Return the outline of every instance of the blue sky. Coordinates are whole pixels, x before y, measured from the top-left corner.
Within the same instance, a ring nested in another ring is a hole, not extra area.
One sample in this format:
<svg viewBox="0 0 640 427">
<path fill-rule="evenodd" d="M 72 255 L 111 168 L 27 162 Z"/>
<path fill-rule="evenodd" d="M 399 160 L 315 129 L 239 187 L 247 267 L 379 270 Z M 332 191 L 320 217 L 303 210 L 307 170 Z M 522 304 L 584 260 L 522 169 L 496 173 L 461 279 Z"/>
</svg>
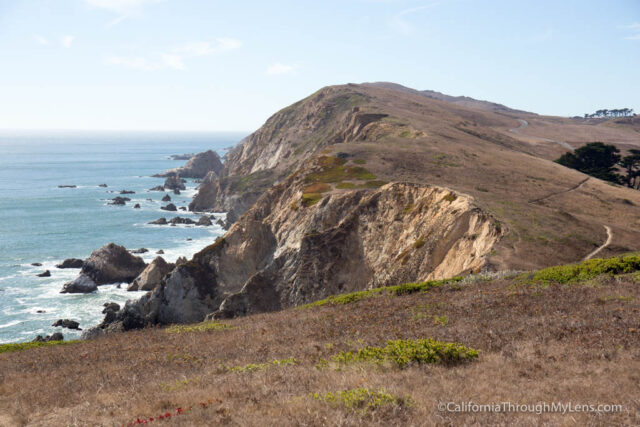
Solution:
<svg viewBox="0 0 640 427">
<path fill-rule="evenodd" d="M 543 114 L 578 115 L 598 109 L 630 107 L 640 112 L 640 1 L 636 0 L 504 0 L 296 0 L 247 1 L 187 0 L 0 0 L 0 128 L 23 129 L 221 130 L 252 131 L 261 125 L 271 114 L 326 85 L 371 81 L 391 81 L 419 89 L 431 89 L 454 95 L 465 95 Z"/>
</svg>

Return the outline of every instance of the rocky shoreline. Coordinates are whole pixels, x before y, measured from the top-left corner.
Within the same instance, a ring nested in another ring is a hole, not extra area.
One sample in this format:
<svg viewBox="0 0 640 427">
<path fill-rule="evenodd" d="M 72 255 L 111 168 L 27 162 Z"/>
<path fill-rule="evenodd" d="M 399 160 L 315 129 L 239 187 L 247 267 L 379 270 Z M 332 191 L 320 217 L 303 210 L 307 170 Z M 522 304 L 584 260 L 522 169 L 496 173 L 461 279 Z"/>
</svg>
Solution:
<svg viewBox="0 0 640 427">
<path fill-rule="evenodd" d="M 89 254 L 87 259 L 69 258 L 55 265 L 55 269 L 79 269 L 77 277 L 64 283 L 60 291 L 61 294 L 86 294 L 98 291 L 99 287 L 108 284 L 127 285 L 127 291 L 151 291 L 158 286 L 166 274 L 182 263 L 186 262 L 186 258 L 181 257 L 174 263 L 168 262 L 162 257 L 164 250 L 157 250 L 157 257 L 147 264 L 139 255 L 148 252 L 147 248 L 129 249 L 115 243 L 109 243 Z M 153 176 L 165 178 L 164 184 L 148 189 L 154 191 L 170 192 L 177 195 L 186 189 L 187 178 L 201 178 L 211 171 L 219 171 L 222 165 L 219 157 L 213 150 L 198 154 L 189 155 L 185 166 L 173 169 Z M 170 218 L 162 217 L 148 224 L 175 226 L 180 225 L 199 227 L 210 227 L 214 224 L 227 229 L 228 223 L 212 215 L 202 215 L 196 219 L 178 216 Z M 121 195 L 117 195 L 106 204 L 124 206 L 132 200 L 128 196 L 137 192 L 124 189 L 117 192 Z M 82 331 L 79 322 L 71 319 L 58 319 L 52 326 Z M 171 202 L 171 196 L 167 193 L 162 198 L 162 202 L 170 202 L 165 206 L 160 206 L 161 210 L 176 212 L 180 210 L 186 211 L 187 207 L 177 206 Z M 120 305 L 113 303 L 106 303 L 103 312 L 106 322 L 120 309 Z M 55 341 L 65 339 L 59 331 L 49 335 L 36 337 L 35 341 Z M 46 270 L 36 276 L 43 277 L 51 277 L 52 271 Z M 91 328 L 83 332 L 83 337 L 94 335 Z M 59 188 L 79 188 L 71 185 L 59 185 Z M 175 160 L 182 159 L 188 155 L 176 155 Z M 32 266 L 42 266 L 41 262 L 33 262 Z M 104 188 L 109 186 L 105 183 L 97 186 Z M 134 208 L 139 209 L 141 204 L 136 204 Z"/>
</svg>

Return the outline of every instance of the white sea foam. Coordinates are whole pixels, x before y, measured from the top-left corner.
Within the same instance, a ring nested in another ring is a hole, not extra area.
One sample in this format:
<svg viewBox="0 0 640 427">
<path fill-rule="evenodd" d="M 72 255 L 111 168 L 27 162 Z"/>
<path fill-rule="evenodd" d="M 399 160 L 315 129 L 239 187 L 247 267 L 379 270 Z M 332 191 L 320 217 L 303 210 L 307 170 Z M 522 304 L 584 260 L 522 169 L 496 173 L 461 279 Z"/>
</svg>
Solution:
<svg viewBox="0 0 640 427">
<path fill-rule="evenodd" d="M 12 321 L 5 324 L 0 324 L 0 329 L 1 329 L 17 325 L 23 322 L 20 321 L 18 320 L 15 321 Z"/>
</svg>

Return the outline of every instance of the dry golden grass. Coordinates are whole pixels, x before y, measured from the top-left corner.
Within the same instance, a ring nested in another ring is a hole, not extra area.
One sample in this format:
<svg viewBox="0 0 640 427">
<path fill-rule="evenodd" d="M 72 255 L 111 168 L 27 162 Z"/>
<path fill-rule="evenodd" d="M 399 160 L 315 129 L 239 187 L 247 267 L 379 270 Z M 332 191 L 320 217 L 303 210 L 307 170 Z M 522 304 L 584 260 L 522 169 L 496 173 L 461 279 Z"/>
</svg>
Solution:
<svg viewBox="0 0 640 427">
<path fill-rule="evenodd" d="M 138 419 L 155 418 L 154 425 L 451 425 L 470 424 L 567 425 L 640 424 L 640 317 L 640 289 L 637 276 L 598 278 L 587 284 L 553 285 L 545 288 L 519 283 L 517 279 L 463 284 L 453 283 L 421 293 L 399 296 L 384 295 L 347 304 L 257 315 L 223 322 L 232 328 L 199 328 L 171 334 L 160 328 L 113 335 L 68 346 L 57 346 L 0 354 L 0 425 L 125 425 Z M 321 362 L 342 351 L 355 350 L 367 345 L 382 345 L 388 340 L 426 338 L 459 343 L 481 351 L 478 360 L 454 366 L 412 365 L 406 368 L 357 363 L 345 367 Z M 611 403 L 624 405 L 623 412 L 611 414 L 456 414 L 437 411 L 438 401 L 508 402 L 533 404 L 538 402 Z M 310 393 L 336 392 L 363 387 L 373 391 L 382 390 L 411 405 L 388 404 L 372 410 L 354 410 L 313 398 Z M 156 418 L 167 412 L 174 414 L 169 421 Z M 258 368 L 231 370 L 252 364 Z M 446 315 L 447 322 L 433 321 Z M 178 407 L 185 413 L 174 415 Z"/>
</svg>

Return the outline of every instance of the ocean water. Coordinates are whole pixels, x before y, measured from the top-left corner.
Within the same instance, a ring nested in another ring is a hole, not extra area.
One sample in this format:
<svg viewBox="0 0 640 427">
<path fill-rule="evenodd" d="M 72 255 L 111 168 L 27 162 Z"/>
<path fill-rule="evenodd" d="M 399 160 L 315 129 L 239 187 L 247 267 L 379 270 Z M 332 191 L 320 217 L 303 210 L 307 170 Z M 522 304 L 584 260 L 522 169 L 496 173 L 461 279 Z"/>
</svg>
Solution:
<svg viewBox="0 0 640 427">
<path fill-rule="evenodd" d="M 166 261 L 174 261 L 180 256 L 190 256 L 215 240 L 224 231 L 216 225 L 210 227 L 178 226 L 154 226 L 147 223 L 160 217 L 188 216 L 197 220 L 197 215 L 179 211 L 175 213 L 161 210 L 163 192 L 151 192 L 147 190 L 163 183 L 163 179 L 151 175 L 186 163 L 170 159 L 169 155 L 214 150 L 222 156 L 226 148 L 235 144 L 246 135 L 229 133 L 182 133 L 48 132 L 30 133 L 2 131 L 0 135 L 0 343 L 30 341 L 36 336 L 60 331 L 68 339 L 78 337 L 80 332 L 50 326 L 57 319 L 66 318 L 78 321 L 83 329 L 102 321 L 102 304 L 111 301 L 123 304 L 126 300 L 139 298 L 144 292 L 127 292 L 124 284 L 120 290 L 115 284 L 100 286 L 98 292 L 90 294 L 59 294 L 63 284 L 77 276 L 78 269 L 58 269 L 54 266 L 66 258 L 86 258 L 94 250 L 110 242 L 123 245 L 129 249 L 146 247 L 150 252 L 140 255 L 148 262 L 154 258 L 157 250 L 164 249 Z M 176 207 L 187 206 L 195 192 L 196 183 L 190 180 L 181 195 L 170 194 Z M 126 206 L 107 205 L 107 200 L 117 196 L 120 190 L 135 190 Z M 40 278 L 35 275 L 49 269 L 52 277 Z M 78 188 L 58 188 L 58 185 L 76 185 Z M 142 209 L 133 209 L 134 203 L 139 203 Z M 40 268 L 30 263 L 43 263 Z M 98 187 L 103 183 L 108 184 L 107 188 Z"/>
</svg>

